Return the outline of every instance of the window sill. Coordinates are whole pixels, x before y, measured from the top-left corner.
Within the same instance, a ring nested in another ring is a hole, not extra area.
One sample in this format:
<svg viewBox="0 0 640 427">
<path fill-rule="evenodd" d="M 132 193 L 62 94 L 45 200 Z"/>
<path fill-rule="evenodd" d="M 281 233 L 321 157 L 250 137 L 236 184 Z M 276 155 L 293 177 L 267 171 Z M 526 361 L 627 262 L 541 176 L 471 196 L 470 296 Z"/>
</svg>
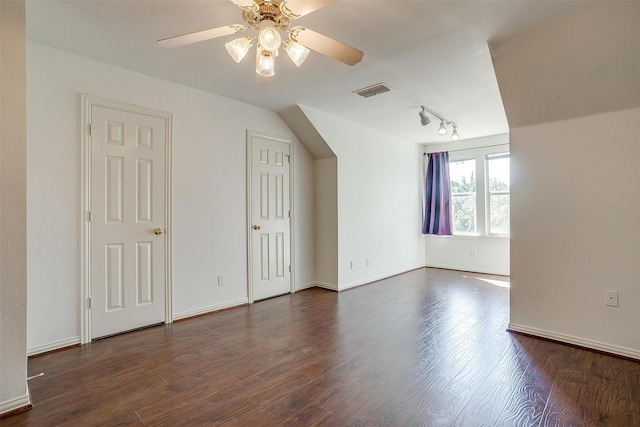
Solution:
<svg viewBox="0 0 640 427">
<path fill-rule="evenodd" d="M 427 234 L 427 238 L 445 239 L 462 240 L 510 240 L 510 235 L 473 235 L 469 234 L 467 235 L 463 234 L 445 235 L 439 235 Z"/>
</svg>

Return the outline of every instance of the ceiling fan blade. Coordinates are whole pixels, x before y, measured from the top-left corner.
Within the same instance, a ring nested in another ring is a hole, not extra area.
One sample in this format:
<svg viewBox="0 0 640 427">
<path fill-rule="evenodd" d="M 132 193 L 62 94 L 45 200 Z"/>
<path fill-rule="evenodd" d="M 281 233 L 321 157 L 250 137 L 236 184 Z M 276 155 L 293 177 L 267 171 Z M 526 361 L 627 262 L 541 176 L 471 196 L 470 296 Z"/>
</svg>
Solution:
<svg viewBox="0 0 640 427">
<path fill-rule="evenodd" d="M 352 66 L 358 63 L 362 60 L 364 53 L 361 51 L 346 44 L 316 32 L 303 27 L 295 27 L 291 29 L 291 38 L 306 47 L 320 53 Z"/>
<path fill-rule="evenodd" d="M 162 47 L 169 48 L 177 47 L 211 39 L 237 33 L 246 30 L 247 27 L 243 25 L 227 25 L 229 26 L 220 27 L 181 35 L 158 40 L 158 45 Z"/>
<path fill-rule="evenodd" d="M 293 19 L 303 16 L 335 2 L 337 0 L 283 0 L 280 5 L 281 11 L 290 18 Z M 246 0 L 238 0 L 242 2 Z"/>
<path fill-rule="evenodd" d="M 239 7 L 244 10 L 253 10 L 258 8 L 257 4 L 252 0 L 230 0 Z"/>
</svg>

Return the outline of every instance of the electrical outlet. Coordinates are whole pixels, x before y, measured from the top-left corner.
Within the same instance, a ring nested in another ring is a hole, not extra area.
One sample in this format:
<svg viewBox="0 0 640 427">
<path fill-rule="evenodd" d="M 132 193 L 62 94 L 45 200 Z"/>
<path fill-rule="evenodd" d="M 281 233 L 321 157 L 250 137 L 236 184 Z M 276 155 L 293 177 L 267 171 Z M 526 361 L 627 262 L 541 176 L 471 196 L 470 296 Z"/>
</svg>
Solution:
<svg viewBox="0 0 640 427">
<path fill-rule="evenodd" d="M 619 296 L 617 291 L 605 291 L 605 304 L 606 306 L 617 307 L 619 306 Z"/>
<path fill-rule="evenodd" d="M 225 279 L 224 275 L 219 275 L 218 278 L 218 286 L 225 286 Z"/>
<path fill-rule="evenodd" d="M 351 261 L 350 264 L 350 269 L 354 269 L 355 265 L 354 261 Z"/>
<path fill-rule="evenodd" d="M 476 258 L 477 256 L 477 251 L 475 250 L 471 250 L 470 253 L 470 257 L 472 258 Z"/>
<path fill-rule="evenodd" d="M 370 258 L 366 258 L 366 265 L 367 267 L 371 265 L 371 260 Z"/>
</svg>

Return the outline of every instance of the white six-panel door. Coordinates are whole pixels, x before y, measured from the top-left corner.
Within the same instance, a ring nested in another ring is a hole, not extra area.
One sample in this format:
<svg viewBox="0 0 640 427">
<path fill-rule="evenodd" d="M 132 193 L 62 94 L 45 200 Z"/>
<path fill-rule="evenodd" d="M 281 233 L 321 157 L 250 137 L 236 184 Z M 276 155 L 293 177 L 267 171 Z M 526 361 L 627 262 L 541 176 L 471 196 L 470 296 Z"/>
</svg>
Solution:
<svg viewBox="0 0 640 427">
<path fill-rule="evenodd" d="M 163 118 L 95 105 L 91 108 L 90 165 L 90 249 L 89 261 L 91 338 L 101 337 L 165 321 L 165 166 L 166 124 Z"/>
<path fill-rule="evenodd" d="M 250 132 L 248 136 L 249 168 L 249 214 L 250 272 L 251 300 L 259 300 L 291 292 L 291 276 L 290 267 L 291 263 L 290 214 L 290 141 L 282 138 L 277 138 Z"/>
</svg>

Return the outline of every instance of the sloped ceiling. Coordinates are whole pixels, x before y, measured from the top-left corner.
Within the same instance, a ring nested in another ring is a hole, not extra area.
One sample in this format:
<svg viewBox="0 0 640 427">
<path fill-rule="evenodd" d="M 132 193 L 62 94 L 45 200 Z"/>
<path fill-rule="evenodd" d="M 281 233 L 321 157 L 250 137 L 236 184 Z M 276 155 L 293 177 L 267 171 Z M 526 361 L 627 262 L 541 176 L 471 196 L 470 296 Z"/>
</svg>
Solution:
<svg viewBox="0 0 640 427">
<path fill-rule="evenodd" d="M 283 54 L 277 60 L 275 81 L 267 85 L 255 84 L 254 65 L 247 57 L 241 64 L 234 63 L 226 54 L 224 43 L 235 36 L 207 41 L 175 49 L 159 48 L 155 40 L 175 35 L 242 22 L 240 10 L 228 0 L 197 1 L 183 0 L 150 1 L 138 0 L 27 0 L 27 36 L 30 40 L 152 76 L 262 107 L 280 113 L 300 103 L 416 143 L 448 141 L 436 134 L 437 120 L 427 127 L 421 127 L 418 115 L 419 107 L 423 105 L 457 122 L 463 139 L 505 133 L 508 127 L 489 52 L 487 42 L 540 24 L 556 16 L 567 13 L 593 3 L 578 1 L 388 1 L 340 0 L 294 22 L 364 50 L 364 59 L 360 64 L 350 67 L 314 52 L 303 66 L 297 69 Z M 366 99 L 351 93 L 356 90 L 383 81 L 392 91 Z"/>
<path fill-rule="evenodd" d="M 515 127 L 550 122 L 636 107 L 640 107 L 640 2 L 617 2 L 613 4 L 596 3 L 569 16 L 558 18 L 512 37 L 496 40 L 490 43 L 491 52 L 510 126 Z"/>
</svg>

